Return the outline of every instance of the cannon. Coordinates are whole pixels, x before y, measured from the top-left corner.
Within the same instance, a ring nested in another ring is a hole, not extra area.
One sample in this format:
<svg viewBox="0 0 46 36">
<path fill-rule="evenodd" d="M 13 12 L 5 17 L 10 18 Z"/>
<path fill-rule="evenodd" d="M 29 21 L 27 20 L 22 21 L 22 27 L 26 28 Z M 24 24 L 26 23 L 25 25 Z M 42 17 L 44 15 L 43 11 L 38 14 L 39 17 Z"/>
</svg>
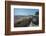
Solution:
<svg viewBox="0 0 46 36">
<path fill-rule="evenodd" d="M 30 22 L 33 20 L 30 18 L 31 17 L 27 18 L 20 19 L 17 21 L 16 22 L 14 25 L 14 27 L 28 27 L 26 26 L 30 25 Z"/>
</svg>

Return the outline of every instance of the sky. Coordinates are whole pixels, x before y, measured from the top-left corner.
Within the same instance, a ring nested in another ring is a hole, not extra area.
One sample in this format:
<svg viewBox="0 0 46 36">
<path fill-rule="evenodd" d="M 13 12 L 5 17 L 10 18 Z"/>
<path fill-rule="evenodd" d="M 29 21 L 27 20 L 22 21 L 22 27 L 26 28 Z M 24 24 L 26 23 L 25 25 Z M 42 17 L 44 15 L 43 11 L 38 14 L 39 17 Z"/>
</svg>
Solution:
<svg viewBox="0 0 46 36">
<path fill-rule="evenodd" d="M 36 12 L 40 10 L 36 9 L 30 9 L 18 8 L 14 8 L 14 14 L 15 16 L 20 15 L 24 15 L 22 16 L 26 15 L 25 16 L 31 15 L 35 15 Z"/>
</svg>

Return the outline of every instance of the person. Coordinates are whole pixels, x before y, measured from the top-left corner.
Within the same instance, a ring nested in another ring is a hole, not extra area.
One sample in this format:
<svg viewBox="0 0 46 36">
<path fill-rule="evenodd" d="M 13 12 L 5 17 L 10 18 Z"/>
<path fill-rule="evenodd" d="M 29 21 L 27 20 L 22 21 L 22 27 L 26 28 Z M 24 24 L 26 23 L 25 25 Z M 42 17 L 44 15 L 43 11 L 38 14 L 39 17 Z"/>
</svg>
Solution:
<svg viewBox="0 0 46 36">
<path fill-rule="evenodd" d="M 33 16 L 32 23 L 36 25 L 40 24 L 39 23 L 39 19 L 38 16 Z"/>
</svg>

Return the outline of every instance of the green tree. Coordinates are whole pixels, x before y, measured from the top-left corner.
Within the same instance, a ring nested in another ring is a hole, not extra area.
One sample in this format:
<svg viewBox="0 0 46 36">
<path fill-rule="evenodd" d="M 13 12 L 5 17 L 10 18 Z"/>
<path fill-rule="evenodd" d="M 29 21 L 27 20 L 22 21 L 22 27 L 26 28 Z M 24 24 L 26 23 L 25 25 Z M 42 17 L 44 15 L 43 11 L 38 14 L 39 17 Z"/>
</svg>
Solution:
<svg viewBox="0 0 46 36">
<path fill-rule="evenodd" d="M 39 12 L 36 12 L 35 15 L 39 15 Z"/>
</svg>

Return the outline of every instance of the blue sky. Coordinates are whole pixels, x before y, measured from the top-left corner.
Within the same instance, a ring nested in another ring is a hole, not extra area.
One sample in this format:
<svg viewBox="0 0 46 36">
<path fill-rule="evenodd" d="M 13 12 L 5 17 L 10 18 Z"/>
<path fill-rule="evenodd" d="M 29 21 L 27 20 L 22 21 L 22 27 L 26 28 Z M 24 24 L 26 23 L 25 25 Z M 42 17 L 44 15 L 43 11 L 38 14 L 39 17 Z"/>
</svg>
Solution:
<svg viewBox="0 0 46 36">
<path fill-rule="evenodd" d="M 14 8 L 14 15 L 25 15 L 26 16 L 31 15 L 35 15 L 36 12 L 40 10 L 36 9 L 30 9 L 18 8 Z"/>
</svg>

